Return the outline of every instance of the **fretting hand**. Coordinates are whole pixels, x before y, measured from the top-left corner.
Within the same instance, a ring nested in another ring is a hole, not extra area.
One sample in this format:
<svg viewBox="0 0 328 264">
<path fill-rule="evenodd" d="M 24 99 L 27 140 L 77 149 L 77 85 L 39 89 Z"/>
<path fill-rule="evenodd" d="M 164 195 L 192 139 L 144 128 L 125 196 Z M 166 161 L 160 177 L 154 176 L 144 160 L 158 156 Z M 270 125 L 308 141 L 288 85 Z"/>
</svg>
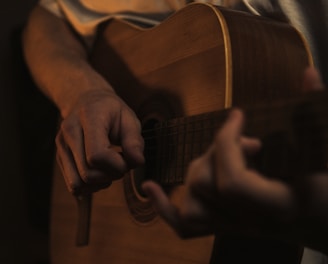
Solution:
<svg viewBox="0 0 328 264">
<path fill-rule="evenodd" d="M 324 172 L 306 177 L 300 177 L 300 181 L 288 183 L 278 180 L 268 178 L 247 166 L 245 157 L 259 150 L 261 146 L 260 140 L 243 137 L 242 131 L 244 120 L 242 112 L 238 110 L 233 110 L 222 128 L 218 131 L 214 141 L 206 153 L 191 163 L 186 178 L 186 190 L 180 203 L 174 203 L 155 182 L 144 182 L 143 188 L 153 202 L 154 206 L 162 217 L 181 237 L 192 237 L 208 234 L 212 232 L 220 234 L 227 233 L 232 233 L 258 237 L 272 237 L 291 242 L 302 244 L 327 253 L 328 215 L 328 174 Z M 311 68 L 306 71 L 304 81 L 304 91 L 320 89 L 323 87 L 317 72 Z"/>
</svg>

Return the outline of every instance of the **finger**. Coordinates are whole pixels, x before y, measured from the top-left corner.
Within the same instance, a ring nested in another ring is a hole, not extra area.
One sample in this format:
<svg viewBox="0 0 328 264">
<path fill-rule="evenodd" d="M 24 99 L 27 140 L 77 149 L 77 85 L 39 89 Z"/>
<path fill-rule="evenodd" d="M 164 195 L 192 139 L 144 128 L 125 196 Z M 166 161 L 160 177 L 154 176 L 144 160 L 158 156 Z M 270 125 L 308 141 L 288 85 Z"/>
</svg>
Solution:
<svg viewBox="0 0 328 264">
<path fill-rule="evenodd" d="M 155 208 L 159 214 L 175 231 L 181 238 L 188 238 L 198 236 L 202 236 L 210 234 L 213 232 L 212 225 L 209 224 L 209 219 L 203 215 L 196 214 L 183 209 L 188 207 L 189 203 L 193 203 L 195 201 L 188 200 L 184 200 L 184 204 L 178 207 L 172 204 L 168 197 L 163 191 L 160 186 L 153 182 L 149 181 L 143 184 L 143 189 L 153 203 Z"/>
<path fill-rule="evenodd" d="M 115 120 L 110 119 L 106 114 L 102 113 L 93 114 L 93 112 L 88 112 L 84 111 L 81 115 L 81 124 L 83 128 L 83 136 L 82 140 L 84 148 L 83 152 L 85 156 L 84 158 L 85 164 L 81 164 L 93 169 L 103 170 L 105 177 L 102 179 L 98 179 L 99 181 L 103 180 L 105 181 L 107 177 L 111 180 L 121 178 L 123 174 L 127 172 L 128 168 L 127 164 L 118 150 L 114 145 L 112 145 L 109 139 L 109 133 L 110 127 L 115 125 Z"/>
<path fill-rule="evenodd" d="M 246 167 L 242 151 L 242 147 L 240 140 L 243 122 L 243 117 L 241 112 L 237 110 L 232 112 L 224 126 L 215 141 L 217 151 L 215 157 L 215 161 L 217 164 L 215 174 L 218 188 L 221 194 L 231 197 L 237 198 L 242 203 L 247 203 L 253 205 L 258 206 L 259 210 L 264 210 L 267 212 L 266 208 L 270 210 L 274 209 L 273 214 L 277 215 L 277 211 L 286 213 L 293 205 L 293 199 L 292 194 L 288 186 L 281 182 L 266 178 L 254 171 Z"/>
<path fill-rule="evenodd" d="M 244 153 L 248 155 L 252 155 L 257 153 L 261 148 L 261 142 L 259 139 L 246 137 L 242 136 L 240 139 L 240 141 L 241 147 Z"/>
<path fill-rule="evenodd" d="M 207 152 L 200 157 L 192 161 L 189 166 L 187 174 L 185 178 L 185 182 L 187 190 L 185 200 L 185 205 L 182 209 L 182 214 L 187 215 L 200 215 L 204 216 L 207 215 L 206 209 L 211 206 L 212 201 L 217 201 L 217 198 L 214 186 L 215 182 L 213 178 L 213 165 L 211 161 L 214 149 L 212 145 Z"/>
<path fill-rule="evenodd" d="M 141 135 L 141 126 L 139 121 L 135 115 L 128 110 L 124 110 L 122 114 L 121 123 L 121 142 L 123 151 L 123 155 L 129 164 L 131 168 L 144 164 L 144 157 L 143 153 L 144 147 L 144 143 L 143 139 Z"/>
<path fill-rule="evenodd" d="M 74 161 L 74 163 L 73 163 L 76 167 L 80 175 L 87 171 L 87 167 L 85 161 L 84 148 L 82 132 L 82 129 L 78 122 L 73 120 L 73 119 L 68 118 L 68 119 L 63 120 L 61 124 L 59 133 L 60 137 L 57 138 L 60 140 L 60 145 L 70 151 Z"/>
<path fill-rule="evenodd" d="M 63 139 L 62 133 L 59 133 L 56 138 L 56 144 L 57 152 L 56 159 L 57 157 L 57 162 L 61 170 L 67 187 L 69 191 L 70 192 L 75 195 L 80 194 L 83 183 L 77 171 L 74 160 L 69 149 L 67 147 Z"/>
<path fill-rule="evenodd" d="M 175 229 L 178 229 L 179 223 L 179 215 L 178 210 L 170 201 L 168 197 L 159 185 L 152 181 L 147 181 L 142 184 L 142 188 L 148 197 L 152 202 L 154 206 L 154 207 L 158 213 L 169 225 Z"/>
<path fill-rule="evenodd" d="M 75 169 L 79 177 L 84 183 L 89 184 L 95 184 L 95 186 L 89 186 L 89 188 L 93 190 L 102 188 L 102 186 L 109 185 L 112 183 L 112 178 L 107 173 L 96 168 L 93 168 L 87 165 L 84 147 L 83 135 L 80 125 L 69 120 L 66 121 L 64 120 L 61 125 L 60 135 L 59 139 L 63 150 L 59 155 L 64 157 L 61 159 L 67 161 L 63 164 L 69 168 L 69 170 Z M 115 174 L 116 173 L 112 173 L 111 176 Z M 79 186 L 82 188 L 82 185 Z M 74 166 L 74 168 L 70 167 Z"/>
<path fill-rule="evenodd" d="M 216 136 L 215 141 L 215 150 L 214 157 L 217 164 L 215 167 L 217 171 L 214 173 L 217 175 L 228 176 L 232 176 L 245 169 L 245 163 L 242 152 L 240 138 L 241 140 L 241 133 L 243 125 L 243 115 L 241 111 L 236 109 L 232 110 L 225 124 Z M 223 185 L 226 177 L 218 177 L 217 180 L 222 181 Z"/>
<path fill-rule="evenodd" d="M 110 186 L 112 182 L 110 181 L 103 182 L 91 184 L 87 184 L 82 180 L 75 164 L 74 157 L 73 159 L 72 153 L 67 146 L 64 141 L 61 133 L 59 133 L 56 138 L 57 155 L 56 156 L 57 162 L 62 172 L 68 191 L 74 195 L 78 195 L 83 193 L 87 193 L 94 192 L 104 189 Z M 102 173 L 97 171 L 92 171 L 93 174 L 98 173 Z"/>
<path fill-rule="evenodd" d="M 306 92 L 310 91 L 323 90 L 324 88 L 323 81 L 322 83 L 321 77 L 319 73 L 316 69 L 312 67 L 308 67 L 304 72 L 303 83 L 303 90 Z"/>
</svg>

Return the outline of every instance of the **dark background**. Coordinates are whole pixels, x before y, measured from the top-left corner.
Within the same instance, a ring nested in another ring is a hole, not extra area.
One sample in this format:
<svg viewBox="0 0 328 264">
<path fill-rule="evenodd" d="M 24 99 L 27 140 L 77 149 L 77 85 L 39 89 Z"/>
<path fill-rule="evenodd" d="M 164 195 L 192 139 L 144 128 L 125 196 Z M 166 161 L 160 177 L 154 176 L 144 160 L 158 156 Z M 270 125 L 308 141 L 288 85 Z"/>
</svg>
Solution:
<svg viewBox="0 0 328 264">
<path fill-rule="evenodd" d="M 21 32 L 30 11 L 37 2 L 36 0 L 13 0 L 3 2 L 1 6 L 0 25 L 1 32 L 0 51 L 0 156 L 0 264 L 46 264 L 49 258 L 48 241 L 49 206 L 51 191 L 51 173 L 54 149 L 53 140 L 56 124 L 56 111 L 53 106 L 44 96 L 39 93 L 30 77 L 23 60 L 21 48 Z"/>
</svg>

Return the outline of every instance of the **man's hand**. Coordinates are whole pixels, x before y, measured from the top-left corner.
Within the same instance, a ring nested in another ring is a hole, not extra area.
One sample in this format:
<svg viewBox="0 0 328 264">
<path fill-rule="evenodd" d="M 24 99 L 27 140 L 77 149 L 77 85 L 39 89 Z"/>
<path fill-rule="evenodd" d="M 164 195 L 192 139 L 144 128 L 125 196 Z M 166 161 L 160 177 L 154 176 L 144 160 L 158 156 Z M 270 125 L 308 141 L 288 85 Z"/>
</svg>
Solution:
<svg viewBox="0 0 328 264">
<path fill-rule="evenodd" d="M 113 91 L 99 90 L 92 90 L 82 96 L 70 110 L 68 115 L 62 121 L 59 132 L 56 138 L 57 152 L 57 159 L 63 173 L 68 189 L 74 194 L 78 194 L 96 191 L 107 187 L 111 184 L 113 180 L 118 179 L 129 170 L 144 163 L 143 151 L 143 140 L 141 136 L 141 129 L 139 121 L 133 112 Z"/>
<path fill-rule="evenodd" d="M 261 145 L 260 140 L 243 137 L 242 133 L 244 118 L 242 112 L 238 110 L 233 110 L 224 125 L 218 132 L 209 150 L 200 157 L 192 162 L 187 173 L 184 196 L 181 203 L 175 204 L 155 182 L 145 182 L 142 187 L 153 203 L 158 212 L 169 225 L 182 237 L 190 237 L 204 235 L 213 232 L 220 234 L 225 233 L 261 237 L 272 237 L 295 243 L 299 243 L 327 253 L 328 215 L 328 173 L 324 172 L 306 177 L 300 177 L 299 181 L 287 183 L 276 179 L 268 178 L 247 166 L 245 157 L 252 154 L 260 149 Z M 313 69 L 306 69 L 303 89 L 307 91 L 322 89 L 323 85 L 317 72 Z"/>
</svg>

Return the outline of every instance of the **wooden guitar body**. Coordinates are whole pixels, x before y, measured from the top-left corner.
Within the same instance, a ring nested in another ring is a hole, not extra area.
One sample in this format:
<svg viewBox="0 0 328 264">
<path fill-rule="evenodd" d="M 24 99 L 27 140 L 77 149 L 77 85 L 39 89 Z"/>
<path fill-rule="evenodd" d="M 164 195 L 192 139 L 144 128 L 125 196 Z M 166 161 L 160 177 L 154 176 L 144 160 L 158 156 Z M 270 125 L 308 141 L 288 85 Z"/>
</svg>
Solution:
<svg viewBox="0 0 328 264">
<path fill-rule="evenodd" d="M 269 20 L 204 4 L 192 4 L 172 16 L 156 27 L 148 29 L 143 29 L 119 20 L 112 20 L 107 24 L 101 37 L 97 40 L 91 61 L 96 70 L 110 82 L 119 94 L 137 114 L 145 128 L 153 128 L 160 122 L 178 117 L 185 117 L 228 108 L 232 106 L 245 106 L 260 102 L 265 103 L 299 94 L 303 71 L 312 61 L 302 37 L 290 26 Z M 73 198 L 66 190 L 63 178 L 57 167 L 55 174 L 53 191 L 51 225 L 51 252 L 52 264 L 109 263 L 117 264 L 136 263 L 144 264 L 157 263 L 183 264 L 192 263 L 208 263 L 211 255 L 213 236 L 188 240 L 182 240 L 156 215 L 147 199 L 139 192 L 139 184 L 145 177 L 143 171 L 133 171 L 107 189 L 94 194 L 91 221 L 90 244 L 85 247 L 75 247 L 77 215 L 76 204 Z M 145 165 L 151 165 L 150 174 L 160 173 L 164 185 L 174 185 L 184 175 L 186 166 L 190 160 L 203 152 L 212 138 L 213 132 L 207 133 L 205 127 L 211 124 L 194 122 L 191 129 L 204 132 L 193 138 L 183 132 L 187 125 L 179 126 L 173 132 L 179 135 L 167 141 L 169 148 L 164 156 L 159 155 Z M 182 140 L 196 142 L 191 149 L 190 145 L 176 147 L 176 142 Z M 172 192 L 178 201 L 183 185 Z M 174 166 L 178 162 L 182 162 L 184 166 Z"/>
</svg>

